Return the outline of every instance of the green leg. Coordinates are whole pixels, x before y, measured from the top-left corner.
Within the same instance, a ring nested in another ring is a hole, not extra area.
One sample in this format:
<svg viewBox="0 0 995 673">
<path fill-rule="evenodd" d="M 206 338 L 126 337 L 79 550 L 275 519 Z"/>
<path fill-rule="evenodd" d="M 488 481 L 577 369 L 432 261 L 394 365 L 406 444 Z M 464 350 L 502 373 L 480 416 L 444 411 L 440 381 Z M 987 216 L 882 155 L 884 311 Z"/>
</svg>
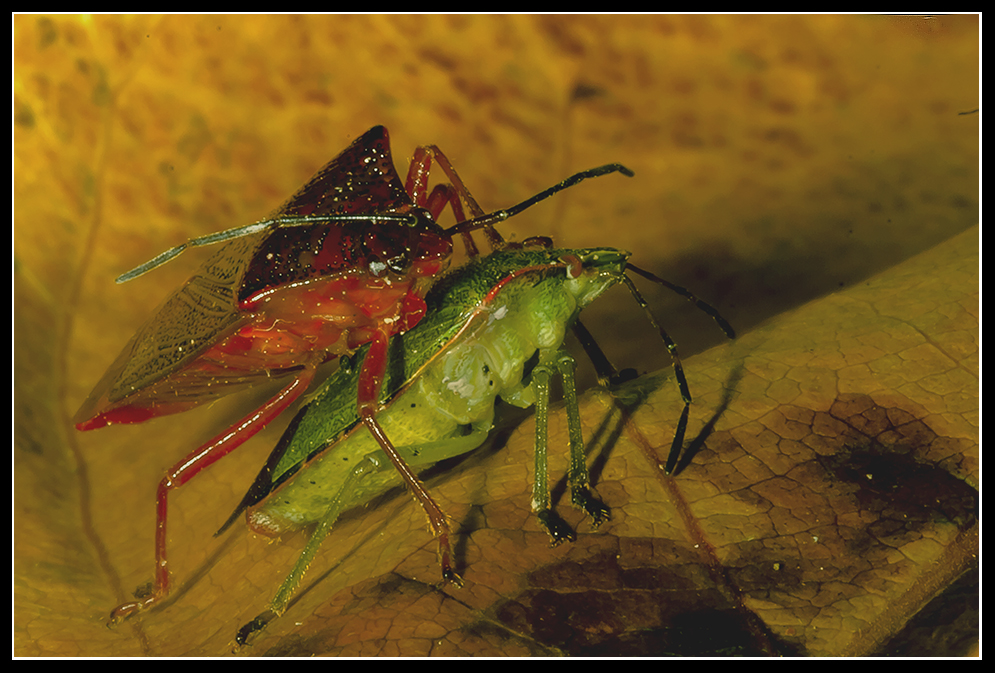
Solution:
<svg viewBox="0 0 995 673">
<path fill-rule="evenodd" d="M 535 478 L 532 502 L 532 510 L 548 533 L 554 546 L 568 540 L 576 540 L 572 528 L 551 510 L 547 476 L 548 470 L 547 452 L 548 440 L 548 420 L 549 380 L 552 369 L 552 361 L 555 357 L 555 352 L 541 351 L 539 363 L 532 372 L 532 386 L 534 387 L 536 427 L 535 434 Z"/>
<path fill-rule="evenodd" d="M 379 461 L 372 455 L 368 455 L 353 468 L 308 541 L 297 562 L 271 602 L 269 609 L 241 628 L 236 637 L 236 649 L 245 644 L 252 634 L 262 629 L 271 621 L 284 612 L 291 598 L 298 588 L 305 573 L 312 562 L 322 542 L 331 530 L 342 511 L 344 503 L 348 502 L 358 482 L 368 475 L 385 468 L 386 463 Z"/>
<path fill-rule="evenodd" d="M 388 469 L 390 464 L 381 458 L 381 454 L 375 453 L 363 458 L 349 474 L 307 543 L 298 560 L 271 603 L 269 609 L 241 628 L 236 638 L 237 647 L 243 645 L 252 634 L 263 629 L 267 624 L 286 610 L 287 605 L 299 586 L 305 573 L 315 557 L 320 546 L 335 524 L 345 504 L 351 502 L 353 492 L 360 481 L 372 473 Z M 465 453 L 477 447 L 486 439 L 492 424 L 489 418 L 474 425 L 470 434 L 439 440 L 419 446 L 419 452 L 431 463 Z"/>
<path fill-rule="evenodd" d="M 573 505 L 586 512 L 592 519 L 592 524 L 595 528 L 610 519 L 610 509 L 590 491 L 589 475 L 586 463 L 586 456 L 574 375 L 576 367 L 576 360 L 567 351 L 560 351 L 557 363 L 563 382 L 564 399 L 566 408 L 569 434 L 570 454 L 571 458 L 570 463 L 569 480 Z"/>
</svg>

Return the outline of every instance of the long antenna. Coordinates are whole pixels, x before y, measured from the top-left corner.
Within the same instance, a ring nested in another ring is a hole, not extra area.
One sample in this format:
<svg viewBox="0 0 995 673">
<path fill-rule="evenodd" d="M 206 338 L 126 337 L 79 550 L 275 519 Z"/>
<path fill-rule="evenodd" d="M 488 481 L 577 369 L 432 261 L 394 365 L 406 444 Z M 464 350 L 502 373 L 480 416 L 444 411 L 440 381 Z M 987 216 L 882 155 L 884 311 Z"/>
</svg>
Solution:
<svg viewBox="0 0 995 673">
<path fill-rule="evenodd" d="M 510 208 L 496 211 L 468 220 L 459 223 L 445 230 L 450 235 L 461 234 L 490 226 L 508 219 L 520 213 L 530 207 L 548 198 L 556 193 L 573 186 L 586 179 L 597 177 L 617 172 L 628 177 L 634 177 L 634 172 L 621 164 L 613 163 L 577 173 L 557 184 Z"/>
<path fill-rule="evenodd" d="M 173 259 L 188 248 L 210 245 L 262 232 L 271 227 L 298 226 L 315 223 L 336 221 L 403 222 L 411 223 L 417 220 L 412 214 L 365 214 L 359 215 L 329 214 L 316 216 L 295 216 L 270 219 L 191 239 L 160 254 L 117 278 L 116 283 L 121 284 L 141 276 Z M 614 163 L 580 172 L 508 209 L 500 210 L 461 222 L 444 231 L 451 236 L 489 227 L 512 217 L 558 192 L 568 188 L 586 179 L 617 172 L 629 177 L 634 177 L 633 171 L 620 164 Z"/>
<path fill-rule="evenodd" d="M 214 233 L 191 239 L 160 254 L 154 258 L 119 276 L 115 282 L 119 284 L 130 281 L 166 263 L 176 257 L 188 248 L 209 245 L 259 233 L 271 227 L 302 226 L 315 223 L 335 221 L 364 221 L 377 222 L 392 221 L 416 223 L 418 218 L 410 214 L 372 214 L 366 215 L 331 214 L 314 216 L 294 216 L 270 219 Z"/>
<path fill-rule="evenodd" d="M 667 287 L 676 293 L 684 297 L 698 308 L 707 314 L 712 317 L 728 338 L 735 339 L 735 331 L 727 321 L 721 316 L 717 310 L 709 304 L 699 299 L 687 289 L 672 283 L 661 278 L 652 273 L 635 266 L 631 264 L 627 264 L 626 268 L 651 281 Z"/>
<path fill-rule="evenodd" d="M 675 468 L 683 447 L 692 399 L 684 370 L 677 352 L 676 344 L 657 321 L 647 303 L 640 294 L 629 276 L 623 275 L 624 281 L 633 297 L 644 310 L 650 322 L 658 331 L 666 346 L 671 358 L 677 382 L 684 404 L 675 432 L 671 447 L 664 470 L 669 476 Z M 684 297 L 705 313 L 712 317 L 729 339 L 735 339 L 735 332 L 731 326 L 714 307 L 698 298 L 685 288 L 672 283 L 631 264 L 627 264 L 626 268 L 647 279 L 664 286 Z"/>
</svg>

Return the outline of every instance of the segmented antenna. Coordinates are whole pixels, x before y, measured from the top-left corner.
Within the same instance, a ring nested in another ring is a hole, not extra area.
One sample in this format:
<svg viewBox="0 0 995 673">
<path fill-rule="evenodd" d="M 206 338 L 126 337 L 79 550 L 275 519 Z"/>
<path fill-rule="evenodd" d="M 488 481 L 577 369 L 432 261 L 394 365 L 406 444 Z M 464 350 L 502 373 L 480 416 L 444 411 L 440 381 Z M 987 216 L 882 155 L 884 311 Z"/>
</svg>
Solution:
<svg viewBox="0 0 995 673">
<path fill-rule="evenodd" d="M 121 284 L 134 279 L 170 261 L 188 248 L 205 246 L 259 233 L 267 229 L 288 226 L 302 226 L 315 223 L 344 221 L 397 222 L 417 224 L 417 217 L 412 214 L 365 214 L 361 215 L 341 214 L 328 215 L 283 217 L 258 222 L 191 239 L 160 254 L 154 258 L 123 274 L 116 279 L 116 283 Z"/>
<path fill-rule="evenodd" d="M 642 307 L 650 322 L 658 331 L 666 346 L 671 357 L 676 379 L 685 404 L 675 430 L 675 434 L 665 467 L 665 473 L 669 475 L 673 472 L 683 447 L 692 399 L 686 377 L 677 350 L 677 345 L 658 322 L 647 303 L 629 277 L 623 274 L 623 281 L 638 304 Z M 633 370 L 627 369 L 620 372 L 610 361 L 585 326 L 578 319 L 572 326 L 575 334 L 594 365 L 601 384 L 610 387 L 635 378 Z M 674 284 L 638 267 L 627 263 L 626 268 L 683 296 L 705 313 L 712 317 L 723 332 L 731 339 L 735 338 L 735 331 L 714 307 L 698 298 L 685 288 Z"/>
<path fill-rule="evenodd" d="M 699 299 L 693 294 L 685 288 L 672 283 L 661 278 L 652 273 L 635 266 L 631 264 L 627 264 L 626 268 L 651 281 L 664 286 L 678 294 L 684 297 L 702 311 L 712 317 L 728 338 L 735 339 L 735 331 L 731 326 L 719 313 L 716 309 L 707 303 Z"/>
<path fill-rule="evenodd" d="M 686 405 L 691 403 L 692 399 L 677 349 L 677 345 L 656 319 L 649 306 L 629 277 L 623 274 L 623 281 L 636 301 L 643 309 L 651 324 L 656 328 L 670 355 L 682 398 Z"/>
<path fill-rule="evenodd" d="M 689 415 L 689 409 L 692 399 L 686 377 L 674 342 L 656 320 L 647 303 L 639 293 L 631 279 L 626 275 L 624 281 L 630 292 L 644 310 L 650 321 L 657 329 L 671 356 L 677 381 L 685 404 L 676 428 L 674 437 L 664 472 L 669 475 L 675 468 L 683 446 Z M 628 264 L 627 268 L 649 280 L 664 286 L 687 299 L 705 313 L 712 317 L 729 339 L 735 338 L 735 332 L 731 326 L 714 307 L 698 298 L 685 288 L 674 284 L 638 267 Z"/>
<path fill-rule="evenodd" d="M 584 180 L 617 172 L 628 177 L 634 177 L 634 172 L 628 168 L 618 163 L 612 163 L 577 173 L 555 185 L 514 206 L 507 209 L 500 210 L 461 222 L 445 230 L 450 235 L 465 233 L 490 226 L 508 219 L 518 214 L 557 193 L 575 185 Z"/>
</svg>

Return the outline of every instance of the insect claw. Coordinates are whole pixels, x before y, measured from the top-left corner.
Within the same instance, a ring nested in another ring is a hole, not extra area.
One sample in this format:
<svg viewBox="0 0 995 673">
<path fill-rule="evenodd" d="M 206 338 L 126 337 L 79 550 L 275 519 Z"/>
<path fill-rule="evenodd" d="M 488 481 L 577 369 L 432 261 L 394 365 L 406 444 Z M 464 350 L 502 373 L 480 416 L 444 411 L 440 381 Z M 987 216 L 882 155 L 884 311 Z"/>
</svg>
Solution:
<svg viewBox="0 0 995 673">
<path fill-rule="evenodd" d="M 107 625 L 112 628 L 116 626 L 138 612 L 150 606 L 156 601 L 153 597 L 148 599 L 126 603 L 119 606 L 112 610 Z"/>
<path fill-rule="evenodd" d="M 269 622 L 278 616 L 278 615 L 270 609 L 259 615 L 251 621 L 240 628 L 236 636 L 234 644 L 232 648 L 233 653 L 238 651 L 241 647 L 246 645 L 251 636 L 265 628 Z"/>
<path fill-rule="evenodd" d="M 597 528 L 602 524 L 611 520 L 610 508 L 599 499 L 593 495 L 591 491 L 587 488 L 582 487 L 575 490 L 572 496 L 572 501 L 575 506 L 581 509 L 591 517 L 592 521 L 592 527 Z"/>
<path fill-rule="evenodd" d="M 574 542 L 576 539 L 576 535 L 572 528 L 556 514 L 552 510 L 546 509 L 537 513 L 537 517 L 543 527 L 549 535 L 551 540 L 551 546 L 557 546 L 565 541 Z"/>
<path fill-rule="evenodd" d="M 592 528 L 598 528 L 602 524 L 611 520 L 610 510 L 607 506 L 596 512 L 589 512 L 592 518 Z"/>
<path fill-rule="evenodd" d="M 456 571 L 451 568 L 445 568 L 443 571 L 443 577 L 444 581 L 451 583 L 458 588 L 462 588 L 464 585 L 464 581 L 460 575 Z"/>
</svg>

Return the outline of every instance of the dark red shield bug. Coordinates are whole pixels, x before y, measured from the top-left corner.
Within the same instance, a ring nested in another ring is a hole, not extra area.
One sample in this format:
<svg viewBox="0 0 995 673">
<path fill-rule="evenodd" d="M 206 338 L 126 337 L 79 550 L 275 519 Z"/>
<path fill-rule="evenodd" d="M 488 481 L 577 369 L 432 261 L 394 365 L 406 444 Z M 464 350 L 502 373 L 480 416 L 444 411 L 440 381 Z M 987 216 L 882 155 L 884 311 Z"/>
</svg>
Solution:
<svg viewBox="0 0 995 673">
<path fill-rule="evenodd" d="M 505 245 L 493 225 L 586 178 L 616 172 L 632 176 L 632 172 L 615 163 L 580 173 L 509 209 L 485 215 L 442 152 L 432 145 L 417 148 L 404 184 L 393 166 L 386 127 L 376 126 L 360 137 L 314 176 L 267 220 L 195 239 L 162 254 L 117 279 L 124 283 L 170 260 L 187 247 L 223 243 L 192 278 L 172 294 L 126 346 L 73 418 L 78 430 L 90 430 L 118 423 L 133 423 L 184 411 L 276 377 L 293 376 L 292 380 L 272 398 L 172 467 L 157 489 L 156 574 L 151 595 L 118 607 L 111 615 L 117 620 L 156 604 L 169 593 L 169 578 L 166 560 L 167 494 L 245 442 L 294 402 L 309 386 L 319 365 L 369 342 L 370 348 L 359 375 L 357 401 L 360 417 L 390 456 L 392 448 L 375 418 L 391 337 L 412 328 L 426 313 L 424 297 L 433 280 L 450 265 L 453 235 L 462 234 L 469 256 L 479 255 L 468 232 L 483 228 L 492 249 Z M 428 178 L 433 159 L 449 181 L 428 192 Z M 439 509 L 411 475 L 409 483 L 427 511 Z M 435 222 L 448 203 L 458 223 L 446 231 Z"/>
</svg>

